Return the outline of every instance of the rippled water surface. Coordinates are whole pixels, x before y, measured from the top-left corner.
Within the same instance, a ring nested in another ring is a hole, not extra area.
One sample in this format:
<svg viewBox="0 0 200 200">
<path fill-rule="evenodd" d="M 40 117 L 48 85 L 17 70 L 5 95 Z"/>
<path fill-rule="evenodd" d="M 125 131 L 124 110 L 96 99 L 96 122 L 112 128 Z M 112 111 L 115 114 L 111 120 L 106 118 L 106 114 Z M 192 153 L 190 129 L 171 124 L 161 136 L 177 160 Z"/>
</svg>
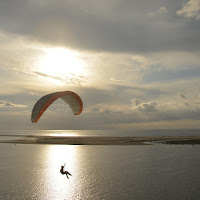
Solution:
<svg viewBox="0 0 200 200">
<path fill-rule="evenodd" d="M 97 200 L 101 199 L 110 200 L 127 199 L 134 200 L 155 200 L 186 199 L 199 200 L 200 194 L 200 158 L 199 154 L 200 150 L 200 146 L 182 145 L 162 145 L 116 146 L 108 146 L 54 145 L 8 144 L 0 144 L 0 199 L 4 200 L 8 199 L 17 200 L 30 199 L 39 200 L 43 199 L 92 200 Z M 72 175 L 69 180 L 59 172 L 60 166 L 66 162 L 66 168 Z"/>
</svg>

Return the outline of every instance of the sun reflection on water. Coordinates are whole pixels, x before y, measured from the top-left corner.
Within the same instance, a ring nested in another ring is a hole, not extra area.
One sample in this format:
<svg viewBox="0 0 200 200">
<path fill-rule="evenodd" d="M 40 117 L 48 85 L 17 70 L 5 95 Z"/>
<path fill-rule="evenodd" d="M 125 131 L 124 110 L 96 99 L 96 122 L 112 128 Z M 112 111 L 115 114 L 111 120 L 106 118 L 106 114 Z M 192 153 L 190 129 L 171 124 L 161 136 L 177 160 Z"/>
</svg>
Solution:
<svg viewBox="0 0 200 200">
<path fill-rule="evenodd" d="M 76 182 L 76 175 L 75 175 L 78 169 L 77 153 L 77 149 L 76 146 L 64 145 L 49 145 L 49 150 L 47 154 L 47 160 L 48 164 L 47 165 L 46 176 L 47 193 L 46 192 L 48 199 L 74 199 L 78 190 Z M 65 165 L 65 170 L 69 171 L 72 175 L 73 176 L 69 176 L 69 179 L 67 179 L 66 175 L 62 175 L 60 172 L 61 165 Z"/>
</svg>

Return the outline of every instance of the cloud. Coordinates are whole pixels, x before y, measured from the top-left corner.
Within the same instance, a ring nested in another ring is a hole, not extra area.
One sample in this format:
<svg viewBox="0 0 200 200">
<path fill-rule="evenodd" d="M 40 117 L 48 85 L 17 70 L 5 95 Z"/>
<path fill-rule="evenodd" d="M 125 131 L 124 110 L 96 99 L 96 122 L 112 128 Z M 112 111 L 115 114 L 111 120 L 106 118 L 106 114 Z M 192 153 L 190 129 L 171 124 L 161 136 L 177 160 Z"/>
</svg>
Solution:
<svg viewBox="0 0 200 200">
<path fill-rule="evenodd" d="M 164 13 L 167 13 L 167 8 L 163 6 L 164 7 L 160 7 L 158 11 L 158 13 L 162 13 L 160 14 Z"/>
<path fill-rule="evenodd" d="M 188 18 L 195 18 L 196 20 L 200 20 L 200 0 L 190 0 L 188 1 L 183 3 L 183 7 L 175 13 L 177 13 L 177 15 L 182 16 Z"/>
<path fill-rule="evenodd" d="M 159 104 L 154 101 L 153 101 L 146 103 L 142 102 L 141 100 L 137 99 L 133 98 L 135 99 L 131 99 L 133 100 L 131 101 L 138 110 L 144 112 L 153 112 L 158 111 Z"/>
<path fill-rule="evenodd" d="M 148 103 L 143 103 L 138 106 L 138 110 L 145 112 L 153 112 L 158 111 L 158 103 L 157 103 L 153 101 Z"/>
<path fill-rule="evenodd" d="M 151 12 L 147 13 L 151 16 L 161 15 L 162 14 L 166 14 L 168 12 L 166 7 L 164 6 L 162 7 L 160 7 L 157 11 L 153 12 Z"/>
<path fill-rule="evenodd" d="M 193 98 L 199 91 L 199 73 L 200 39 L 199 35 L 200 27 L 197 20 L 186 20 L 179 16 L 186 17 L 186 13 L 192 13 L 193 19 L 198 18 L 198 7 L 190 0 L 181 5 L 182 0 L 175 1 L 145 0 L 112 0 L 108 1 L 88 0 L 75 0 L 71 1 L 59 0 L 55 1 L 51 0 L 43 1 L 37 0 L 0 1 L 0 73 L 1 77 L 0 96 L 0 107 L 3 114 L 13 111 L 27 111 L 27 126 L 29 126 L 31 110 L 37 100 L 45 94 L 57 91 L 71 90 L 77 92 L 83 100 L 84 106 L 82 116 L 72 116 L 70 108 L 57 102 L 49 108 L 40 122 L 37 128 L 70 129 L 83 128 L 88 129 L 95 128 L 102 129 L 106 123 L 110 129 L 113 124 L 120 124 L 150 122 L 159 123 L 160 120 L 168 120 L 191 119 L 199 120 L 199 97 Z M 62 47 L 80 50 L 80 58 L 85 61 L 84 75 L 78 75 L 70 73 L 48 73 L 48 68 L 42 72 L 37 62 L 45 56 L 44 48 Z M 55 111 L 68 109 L 68 114 Z M 183 10 L 188 4 L 187 12 L 176 11 Z M 28 105 L 27 110 L 22 106 Z"/>
<path fill-rule="evenodd" d="M 137 106 L 141 104 L 143 102 L 138 99 L 134 99 L 136 98 L 132 99 L 132 103 L 133 103 Z"/>
<path fill-rule="evenodd" d="M 180 98 L 187 99 L 184 94 L 180 93 L 178 93 L 178 95 Z"/>
<path fill-rule="evenodd" d="M 198 120 L 200 115 L 199 114 L 200 109 L 198 109 L 193 105 L 188 106 L 179 101 L 175 101 L 175 96 L 179 99 L 176 92 L 173 97 L 174 101 L 172 105 L 165 103 L 169 101 L 170 97 L 166 96 L 165 102 L 162 99 L 151 101 L 146 100 L 146 102 L 140 100 L 140 97 L 131 99 L 135 109 L 131 109 L 130 101 L 130 97 L 133 93 L 134 88 L 128 87 L 117 87 L 114 84 L 113 87 L 109 89 L 85 88 L 76 88 L 76 92 L 80 95 L 84 103 L 83 113 L 78 116 L 74 116 L 69 107 L 61 100 L 56 102 L 49 107 L 40 120 L 38 124 L 31 124 L 30 120 L 31 110 L 35 103 L 43 94 L 39 95 L 34 93 L 30 94 L 30 90 L 26 95 L 19 94 L 12 97 L 13 100 L 0 101 L 0 107 L 7 103 L 13 106 L 19 104 L 13 103 L 20 100 L 27 103 L 29 107 L 26 113 L 18 112 L 17 123 L 15 122 L 14 118 L 14 107 L 6 107 L 9 112 L 0 112 L 0 126 L 5 120 L 5 115 L 7 120 L 12 119 L 12 125 L 16 127 L 20 126 L 23 129 L 28 128 L 47 129 L 45 128 L 54 129 L 112 129 L 120 125 L 126 126 L 128 123 L 139 127 L 143 123 L 151 124 L 154 121 L 158 128 L 163 121 L 171 121 L 172 125 L 175 120 L 187 119 L 185 120 Z M 152 94 L 152 92 L 144 90 L 144 94 L 143 98 L 147 98 L 146 92 Z M 2 128 L 6 126 L 2 124 Z"/>
<path fill-rule="evenodd" d="M 122 80 L 114 78 L 110 78 L 111 81 L 116 82 L 124 82 L 126 80 Z"/>
<path fill-rule="evenodd" d="M 33 0 L 25 1 L 26 0 L 11 1 L 0 1 L 0 26 L 2 31 L 9 33 L 17 34 L 35 41 L 43 43 L 69 47 L 75 49 L 87 50 L 99 52 L 99 51 L 116 52 L 158 52 L 166 50 L 179 50 L 183 48 L 189 50 L 199 50 L 199 39 L 198 35 L 199 29 L 195 29 L 191 36 L 188 25 L 179 23 L 173 13 L 173 9 L 177 9 L 176 2 L 168 2 L 157 10 L 159 0 L 153 0 L 121 1 L 121 0 L 106 2 L 108 1 L 86 0 L 84 3 L 79 0 L 69 1 L 58 0 L 55 4 L 53 1 L 46 1 L 46 3 L 37 3 Z M 148 9 L 155 10 L 153 18 L 146 15 Z M 160 15 L 169 14 L 161 18 Z M 191 43 L 193 48 L 190 48 Z"/>
<path fill-rule="evenodd" d="M 185 106 L 188 107 L 191 105 L 187 102 L 184 102 Z"/>
<path fill-rule="evenodd" d="M 29 107 L 27 105 L 17 104 L 12 103 L 8 101 L 0 101 L 0 108 L 7 108 L 5 107 L 9 108 L 7 107 L 13 108 L 11 107 L 16 108 L 24 108 Z"/>
<path fill-rule="evenodd" d="M 97 107 L 95 107 L 91 109 L 91 111 L 96 112 L 100 111 L 99 110 L 99 108 Z"/>
<path fill-rule="evenodd" d="M 62 83 L 74 85 L 78 85 L 80 86 L 86 83 L 87 81 L 87 79 L 83 76 L 78 75 L 71 73 L 69 73 L 66 75 L 63 74 L 62 76 L 55 76 L 39 72 L 35 71 L 31 72 L 30 70 L 30 74 L 34 75 L 38 75 L 46 78 L 52 79 L 58 81 Z"/>
</svg>

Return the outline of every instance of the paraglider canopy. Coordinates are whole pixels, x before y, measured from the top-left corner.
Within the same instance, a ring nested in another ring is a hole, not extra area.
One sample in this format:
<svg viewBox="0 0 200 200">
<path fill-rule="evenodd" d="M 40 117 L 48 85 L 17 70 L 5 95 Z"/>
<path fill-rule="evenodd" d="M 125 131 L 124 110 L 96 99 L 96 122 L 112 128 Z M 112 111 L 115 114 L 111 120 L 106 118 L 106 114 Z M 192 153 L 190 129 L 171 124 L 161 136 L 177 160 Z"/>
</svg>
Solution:
<svg viewBox="0 0 200 200">
<path fill-rule="evenodd" d="M 65 91 L 61 92 L 57 92 L 48 94 L 39 99 L 36 103 L 32 111 L 32 114 L 31 119 L 32 123 L 36 123 L 42 115 L 47 108 L 55 101 L 59 98 L 60 98 L 66 102 L 71 108 L 74 114 L 74 115 L 78 115 L 82 112 L 83 106 L 83 104 L 81 98 L 75 93 L 71 91 Z"/>
</svg>

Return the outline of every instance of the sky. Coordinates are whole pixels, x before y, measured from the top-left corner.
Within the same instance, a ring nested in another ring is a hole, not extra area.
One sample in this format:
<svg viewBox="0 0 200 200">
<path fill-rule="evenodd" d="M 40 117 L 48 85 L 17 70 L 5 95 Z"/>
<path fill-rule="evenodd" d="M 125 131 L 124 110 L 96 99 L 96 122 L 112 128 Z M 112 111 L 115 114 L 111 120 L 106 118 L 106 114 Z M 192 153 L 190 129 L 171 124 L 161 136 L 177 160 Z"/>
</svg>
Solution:
<svg viewBox="0 0 200 200">
<path fill-rule="evenodd" d="M 124 130 L 147 129 L 200 129 L 200 45 L 200 0 L 103 0 L 99 1 L 95 0 L 0 0 L 0 129 L 55 129 L 59 130 L 84 129 L 105 129 Z M 59 91 L 74 91 L 82 98 L 84 107 L 82 113 L 78 116 L 74 116 L 69 106 L 59 99 L 50 106 L 37 123 L 31 124 L 31 114 L 34 104 L 44 95 Z"/>
</svg>

